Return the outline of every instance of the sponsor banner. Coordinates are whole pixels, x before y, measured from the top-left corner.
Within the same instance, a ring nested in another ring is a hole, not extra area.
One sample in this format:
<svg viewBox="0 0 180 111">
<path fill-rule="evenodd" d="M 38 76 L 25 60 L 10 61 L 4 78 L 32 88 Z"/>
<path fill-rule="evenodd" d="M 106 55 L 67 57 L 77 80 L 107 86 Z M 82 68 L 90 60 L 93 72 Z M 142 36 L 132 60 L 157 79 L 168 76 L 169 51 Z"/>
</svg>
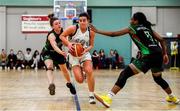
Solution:
<svg viewBox="0 0 180 111">
<path fill-rule="evenodd" d="M 22 28 L 22 33 L 46 33 L 51 30 L 50 23 L 49 25 L 49 20 L 47 15 L 23 15 L 21 16 L 22 26 L 21 24 Z"/>
</svg>

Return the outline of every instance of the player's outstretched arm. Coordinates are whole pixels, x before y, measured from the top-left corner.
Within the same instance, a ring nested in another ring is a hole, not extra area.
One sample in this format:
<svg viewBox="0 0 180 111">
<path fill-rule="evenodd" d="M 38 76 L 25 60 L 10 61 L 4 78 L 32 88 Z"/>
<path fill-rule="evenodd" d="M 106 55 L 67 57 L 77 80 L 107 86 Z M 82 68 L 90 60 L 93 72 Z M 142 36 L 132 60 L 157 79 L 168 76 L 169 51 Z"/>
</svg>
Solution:
<svg viewBox="0 0 180 111">
<path fill-rule="evenodd" d="M 130 33 L 130 29 L 128 28 L 123 29 L 118 31 L 105 31 L 97 29 L 96 27 L 91 24 L 90 25 L 91 30 L 92 30 L 97 33 L 108 36 L 114 37 L 123 35 L 128 34 Z"/>
<path fill-rule="evenodd" d="M 76 28 L 75 26 L 69 26 L 60 36 L 60 38 L 62 41 L 64 45 L 68 47 L 70 51 L 73 51 L 73 47 L 72 44 L 68 39 L 69 35 L 70 36 L 75 32 Z"/>
</svg>

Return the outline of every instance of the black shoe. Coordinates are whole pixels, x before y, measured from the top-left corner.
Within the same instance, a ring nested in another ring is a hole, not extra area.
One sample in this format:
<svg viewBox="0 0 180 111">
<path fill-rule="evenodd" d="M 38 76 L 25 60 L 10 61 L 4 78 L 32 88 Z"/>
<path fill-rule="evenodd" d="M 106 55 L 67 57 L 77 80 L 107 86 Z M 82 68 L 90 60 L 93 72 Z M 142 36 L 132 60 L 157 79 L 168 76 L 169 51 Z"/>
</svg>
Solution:
<svg viewBox="0 0 180 111">
<path fill-rule="evenodd" d="M 55 95 L 55 86 L 52 82 L 52 84 L 50 84 L 48 90 L 49 88 L 49 94 L 51 95 Z"/>
<path fill-rule="evenodd" d="M 67 83 L 66 85 L 70 90 L 71 94 L 75 95 L 76 94 L 76 90 L 74 86 L 70 83 Z"/>
</svg>

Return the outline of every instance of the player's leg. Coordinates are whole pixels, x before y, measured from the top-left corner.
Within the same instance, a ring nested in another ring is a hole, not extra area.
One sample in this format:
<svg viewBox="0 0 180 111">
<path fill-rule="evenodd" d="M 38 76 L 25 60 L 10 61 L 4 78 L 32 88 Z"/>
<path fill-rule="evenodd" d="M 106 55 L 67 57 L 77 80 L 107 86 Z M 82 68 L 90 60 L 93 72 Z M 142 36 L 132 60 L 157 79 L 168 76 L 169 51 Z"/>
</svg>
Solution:
<svg viewBox="0 0 180 111">
<path fill-rule="evenodd" d="M 72 70 L 74 74 L 75 80 L 79 83 L 83 83 L 84 79 L 82 73 L 82 71 L 80 65 L 74 65 L 73 67 L 72 65 Z"/>
<path fill-rule="evenodd" d="M 166 101 L 171 102 L 177 104 L 180 102 L 180 100 L 176 97 L 174 96 L 171 89 L 169 85 L 162 77 L 162 73 L 160 72 L 155 72 L 157 73 L 152 73 L 153 78 L 156 83 L 160 86 L 161 86 L 161 88 L 169 95 L 166 97 Z"/>
<path fill-rule="evenodd" d="M 48 87 L 50 95 L 55 95 L 55 88 L 54 81 L 53 68 L 53 61 L 51 59 L 47 59 L 43 62 L 45 63 L 47 75 L 49 84 L 49 89 Z"/>
<path fill-rule="evenodd" d="M 68 70 L 66 66 L 66 64 L 59 64 L 59 67 L 63 73 L 64 76 L 67 82 L 66 85 L 70 90 L 71 94 L 76 94 L 76 92 L 75 88 L 72 84 L 70 79 L 70 75 Z"/>
<path fill-rule="evenodd" d="M 168 83 L 162 78 L 163 64 L 163 58 L 162 54 L 155 54 L 157 55 L 152 56 L 151 63 L 150 61 L 151 65 L 152 68 L 151 69 L 153 78 L 156 83 L 160 86 L 161 86 L 161 87 L 168 95 L 166 99 L 168 102 L 177 103 L 179 103 L 179 99 L 176 98 L 172 93 L 172 91 Z"/>
<path fill-rule="evenodd" d="M 94 92 L 95 83 L 93 71 L 92 61 L 91 60 L 87 60 L 83 62 L 83 69 L 85 73 L 87 76 L 87 80 L 89 91 L 89 103 L 91 104 L 95 104 L 96 102 L 95 103 Z"/>
<path fill-rule="evenodd" d="M 83 79 L 82 72 L 80 65 L 80 64 L 79 60 L 80 62 L 79 58 L 73 57 L 70 53 L 69 58 L 69 63 L 70 63 L 72 67 L 72 71 L 74 75 L 75 79 L 78 83 L 83 83 L 84 77 Z"/>
<path fill-rule="evenodd" d="M 144 59 L 138 60 L 140 59 L 134 59 L 131 64 L 128 65 L 120 74 L 115 84 L 111 90 L 107 95 L 101 95 L 95 94 L 95 96 L 99 102 L 100 101 L 105 107 L 110 107 L 110 106 L 112 102 L 112 97 L 118 93 L 125 85 L 128 78 L 136 74 L 137 74 L 142 71 L 142 72 L 146 73 L 149 69 L 149 68 L 146 63 L 145 61 L 144 63 Z"/>
<path fill-rule="evenodd" d="M 130 65 L 124 69 L 120 74 L 115 84 L 112 88 L 110 92 L 109 90 L 109 93 L 105 95 L 101 95 L 95 94 L 96 99 L 102 103 L 105 107 L 109 108 L 112 102 L 112 97 L 115 95 L 125 86 L 127 79 L 135 74 L 139 73 L 138 72 L 137 70 L 133 69 L 131 69 Z M 138 73 L 133 73 L 136 72 Z"/>
</svg>

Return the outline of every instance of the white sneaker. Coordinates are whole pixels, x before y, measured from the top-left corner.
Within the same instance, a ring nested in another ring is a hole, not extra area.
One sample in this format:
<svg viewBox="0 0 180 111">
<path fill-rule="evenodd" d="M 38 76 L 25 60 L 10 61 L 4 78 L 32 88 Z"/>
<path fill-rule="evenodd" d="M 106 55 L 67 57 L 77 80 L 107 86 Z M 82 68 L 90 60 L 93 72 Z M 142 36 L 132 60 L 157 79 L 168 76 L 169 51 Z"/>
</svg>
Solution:
<svg viewBox="0 0 180 111">
<path fill-rule="evenodd" d="M 34 66 L 34 64 L 32 64 L 31 67 L 32 69 Z"/>
<path fill-rule="evenodd" d="M 25 67 L 22 63 L 21 67 L 24 68 Z"/>
<path fill-rule="evenodd" d="M 89 96 L 89 103 L 92 104 L 96 104 L 95 97 L 93 96 Z"/>
</svg>

